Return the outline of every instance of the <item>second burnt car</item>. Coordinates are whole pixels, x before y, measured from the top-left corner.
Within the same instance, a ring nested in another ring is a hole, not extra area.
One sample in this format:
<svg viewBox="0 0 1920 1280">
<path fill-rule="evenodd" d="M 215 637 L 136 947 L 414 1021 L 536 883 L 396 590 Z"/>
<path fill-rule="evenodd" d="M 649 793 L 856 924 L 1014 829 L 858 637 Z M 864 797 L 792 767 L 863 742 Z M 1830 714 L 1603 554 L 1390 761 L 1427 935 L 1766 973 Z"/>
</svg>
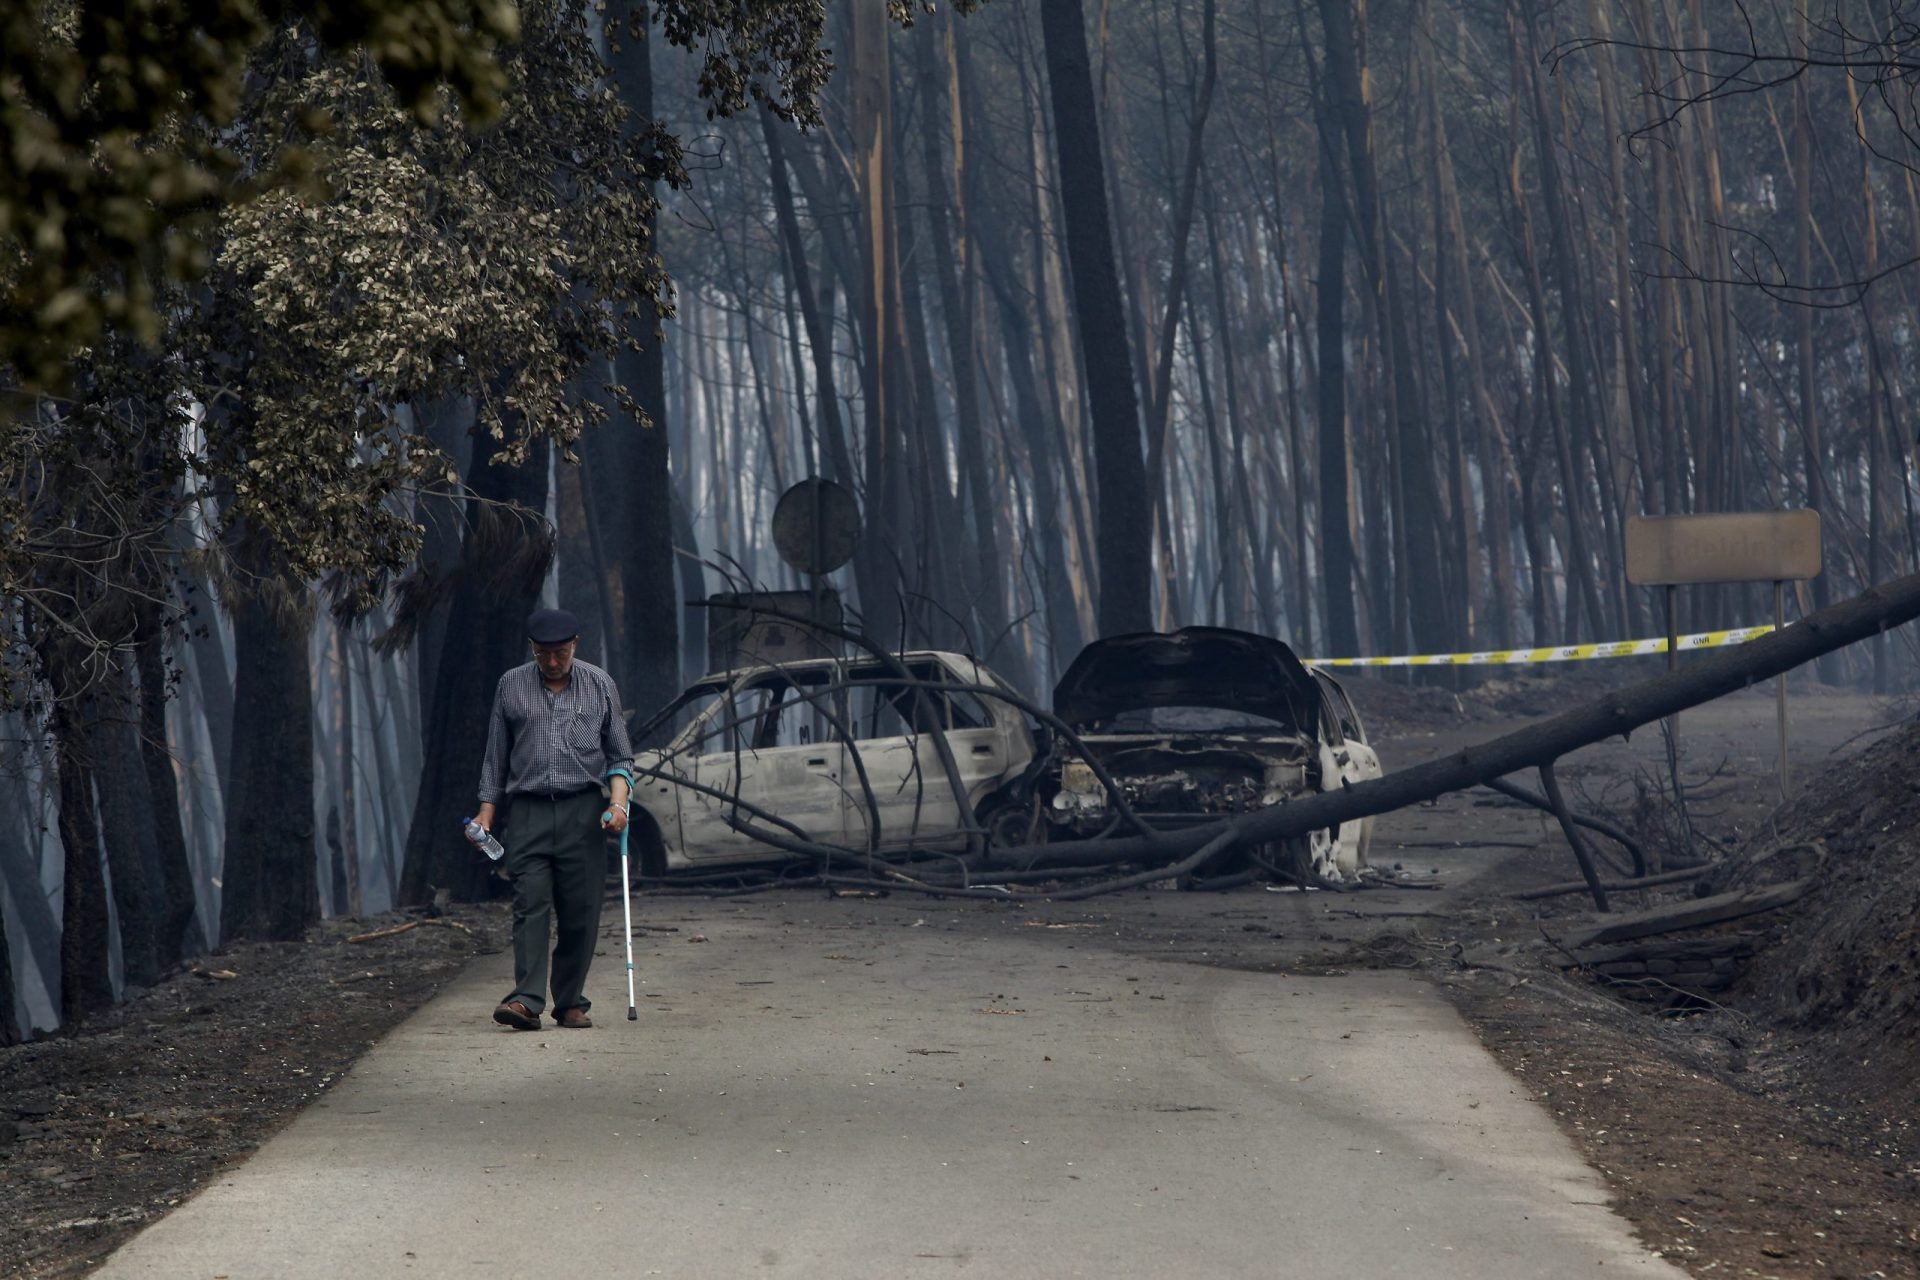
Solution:
<svg viewBox="0 0 1920 1280">
<path fill-rule="evenodd" d="M 1052 710 L 1107 772 L 1136 816 L 1160 831 L 1195 826 L 1381 776 L 1381 764 L 1346 693 L 1332 677 L 1306 668 L 1287 645 L 1276 639 L 1233 629 L 1195 626 L 1168 633 L 1137 633 L 1104 638 L 1087 646 L 1056 684 Z M 1126 827 L 1090 761 L 1061 742 L 1055 748 L 1043 810 L 1056 838 L 1091 838 Z M 1249 850 L 1241 858 L 1261 860 L 1288 879 L 1353 881 L 1366 864 L 1373 824 L 1370 818 L 1311 833 L 1284 848 Z"/>
</svg>

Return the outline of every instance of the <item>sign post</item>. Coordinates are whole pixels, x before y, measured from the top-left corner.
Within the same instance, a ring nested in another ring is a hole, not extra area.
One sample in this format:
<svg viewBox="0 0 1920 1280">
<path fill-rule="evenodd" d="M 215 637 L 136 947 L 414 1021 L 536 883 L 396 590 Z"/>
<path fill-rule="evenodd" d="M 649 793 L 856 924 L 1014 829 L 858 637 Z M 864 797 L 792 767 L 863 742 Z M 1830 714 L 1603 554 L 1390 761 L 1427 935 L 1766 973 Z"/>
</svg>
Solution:
<svg viewBox="0 0 1920 1280">
<path fill-rule="evenodd" d="M 1776 679 L 1777 709 L 1778 756 L 1781 795 L 1784 802 L 1790 785 L 1790 765 L 1787 752 L 1788 745 L 1786 677 L 1784 671 Z M 1784 580 L 1775 579 L 1774 584 L 1774 609 L 1776 630 L 1784 629 Z"/>
<path fill-rule="evenodd" d="M 1784 583 L 1809 579 L 1820 574 L 1822 560 L 1820 516 L 1814 509 L 1784 511 L 1629 518 L 1626 529 L 1627 578 L 1634 585 L 1665 587 L 1669 643 L 1669 670 L 1677 669 L 1676 591 L 1678 585 L 1771 581 L 1774 587 L 1775 628 L 1784 628 Z M 1785 673 L 1777 681 L 1778 772 L 1781 795 L 1784 800 L 1790 784 Z M 1669 725 L 1669 756 L 1678 786 L 1676 752 L 1677 716 Z"/>
<path fill-rule="evenodd" d="M 847 490 L 830 480 L 813 475 L 792 485 L 778 498 L 771 522 L 772 539 L 781 557 L 791 566 L 807 576 L 814 619 L 825 621 L 831 599 L 831 626 L 838 628 L 841 622 L 838 597 L 826 584 L 826 576 L 850 561 L 857 548 L 862 531 L 858 504 Z M 823 741 L 827 727 L 817 706 L 812 729 L 815 740 Z M 835 637 L 827 652 L 839 652 L 841 642 Z"/>
</svg>

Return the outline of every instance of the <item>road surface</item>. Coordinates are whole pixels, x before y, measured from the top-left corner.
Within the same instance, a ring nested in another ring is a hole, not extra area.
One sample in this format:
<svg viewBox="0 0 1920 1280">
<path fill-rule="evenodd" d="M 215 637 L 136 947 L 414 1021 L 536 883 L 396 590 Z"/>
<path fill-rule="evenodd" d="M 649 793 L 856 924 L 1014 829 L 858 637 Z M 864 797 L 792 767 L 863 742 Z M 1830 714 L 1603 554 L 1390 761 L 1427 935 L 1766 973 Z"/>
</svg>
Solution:
<svg viewBox="0 0 1920 1280">
<path fill-rule="evenodd" d="M 616 913 L 594 980 L 596 1029 L 510 1033 L 487 1017 L 509 982 L 509 956 L 489 955 L 380 1044 L 286 1131 L 112 1256 L 100 1277 L 647 1276 L 680 1277 L 1450 1277 L 1677 1276 L 1608 1211 L 1603 1183 L 1429 987 L 1396 971 L 1313 977 L 1233 971 L 1117 951 L 1099 924 L 1031 909 L 791 897 L 730 902 L 649 901 L 641 909 L 639 1021 L 625 1020 Z M 1253 892 L 1242 905 L 1295 909 Z"/>
</svg>

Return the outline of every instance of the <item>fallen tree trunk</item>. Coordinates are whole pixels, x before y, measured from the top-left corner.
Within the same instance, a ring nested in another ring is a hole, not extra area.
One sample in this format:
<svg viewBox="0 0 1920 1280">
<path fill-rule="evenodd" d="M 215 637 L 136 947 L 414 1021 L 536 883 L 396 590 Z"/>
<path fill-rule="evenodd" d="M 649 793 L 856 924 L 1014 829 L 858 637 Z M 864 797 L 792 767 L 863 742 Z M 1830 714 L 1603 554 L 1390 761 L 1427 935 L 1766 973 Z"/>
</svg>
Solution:
<svg viewBox="0 0 1920 1280">
<path fill-rule="evenodd" d="M 1609 892 L 1631 891 L 1680 883 L 1690 880 L 1698 880 L 1709 871 L 1709 867 L 1690 867 L 1643 877 L 1622 880 L 1602 881 L 1601 888 Z M 1567 881 L 1509 894 L 1510 898 L 1523 901 L 1537 900 L 1589 891 L 1590 887 L 1584 879 L 1577 881 Z"/>
<path fill-rule="evenodd" d="M 1583 747 L 1618 736 L 1790 670 L 1846 646 L 1920 617 L 1920 574 L 1912 574 L 1872 588 L 1776 632 L 1695 661 L 1686 668 L 1613 693 L 1567 713 L 1442 758 L 1368 781 L 1236 818 L 1238 844 L 1274 842 L 1405 807 L 1548 763 Z M 996 859 L 1062 866 L 1145 857 L 1186 856 L 1218 837 L 1228 824 L 1220 823 L 1152 837 L 1123 837 L 1075 844 L 1000 849 Z"/>
<path fill-rule="evenodd" d="M 1704 927 L 1770 911 L 1799 900 L 1814 888 L 1813 880 L 1803 879 L 1763 888 L 1746 889 L 1670 905 L 1565 932 L 1551 941 L 1566 952 L 1577 953 L 1583 948 Z"/>
</svg>

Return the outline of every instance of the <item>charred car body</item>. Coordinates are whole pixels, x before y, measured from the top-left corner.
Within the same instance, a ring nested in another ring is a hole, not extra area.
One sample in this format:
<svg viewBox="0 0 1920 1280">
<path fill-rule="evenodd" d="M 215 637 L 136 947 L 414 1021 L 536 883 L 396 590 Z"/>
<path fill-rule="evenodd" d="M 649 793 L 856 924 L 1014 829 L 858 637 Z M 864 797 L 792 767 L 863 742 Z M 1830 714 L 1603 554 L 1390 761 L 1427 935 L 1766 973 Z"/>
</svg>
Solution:
<svg viewBox="0 0 1920 1280">
<path fill-rule="evenodd" d="M 1331 677 L 1306 669 L 1287 645 L 1275 639 L 1226 628 L 1191 627 L 1169 633 L 1141 633 L 1105 638 L 1086 647 L 1056 685 L 1053 711 L 1111 778 L 1135 816 L 1157 830 L 1201 825 L 1381 775 L 1381 765 L 1345 692 Z M 1089 838 L 1125 829 L 1123 816 L 1089 760 L 1065 745 L 1056 748 L 1042 810 L 1057 838 Z M 1352 880 L 1366 864 L 1372 819 L 1313 833 L 1283 848 L 1246 851 L 1288 878 Z"/>
<path fill-rule="evenodd" d="M 875 855 L 965 849 L 970 835 L 956 793 L 964 792 L 971 812 L 991 825 L 1003 794 L 1030 771 L 1036 743 L 1025 716 L 1005 699 L 982 695 L 978 688 L 1012 691 L 988 669 L 960 654 L 922 650 L 889 657 L 812 659 L 709 675 L 691 686 L 640 730 L 642 737 L 665 723 L 682 725 L 667 747 L 635 754 L 635 847 L 644 874 L 790 860 L 796 853 L 754 833 Z"/>
</svg>

